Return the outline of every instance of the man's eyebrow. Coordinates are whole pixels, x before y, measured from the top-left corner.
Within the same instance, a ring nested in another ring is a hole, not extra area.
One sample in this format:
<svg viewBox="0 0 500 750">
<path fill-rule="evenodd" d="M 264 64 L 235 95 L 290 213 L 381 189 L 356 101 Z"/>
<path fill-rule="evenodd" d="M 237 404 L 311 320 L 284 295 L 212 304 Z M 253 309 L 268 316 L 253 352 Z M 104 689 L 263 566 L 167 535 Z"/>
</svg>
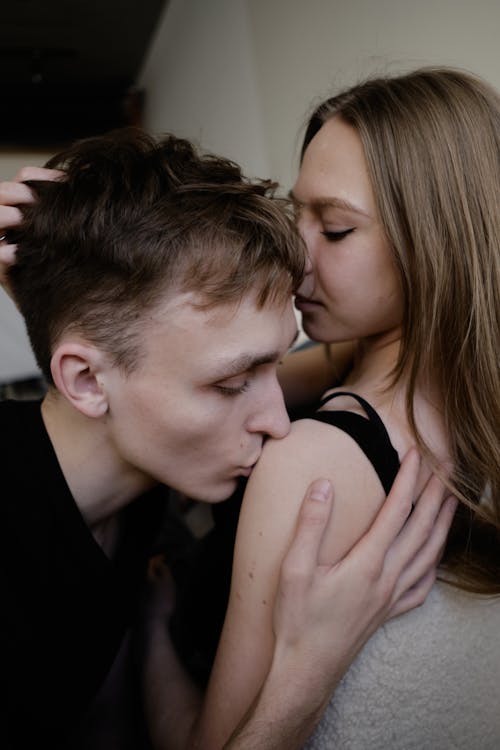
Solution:
<svg viewBox="0 0 500 750">
<path fill-rule="evenodd" d="M 272 350 L 256 355 L 245 353 L 238 357 L 225 363 L 219 363 L 218 368 L 219 376 L 215 375 L 216 378 L 224 379 L 253 369 L 262 365 L 274 363 L 279 361 L 283 355 L 283 352 L 279 350 Z M 299 337 L 299 331 L 296 329 L 287 351 L 291 348 Z"/>
<path fill-rule="evenodd" d="M 369 218 L 369 214 L 358 206 L 347 200 L 335 197 L 318 197 L 306 204 L 301 203 L 292 192 L 294 191 L 289 191 L 288 196 L 289 200 L 298 206 L 304 205 L 308 205 L 315 209 L 336 208 L 361 215 Z"/>
</svg>

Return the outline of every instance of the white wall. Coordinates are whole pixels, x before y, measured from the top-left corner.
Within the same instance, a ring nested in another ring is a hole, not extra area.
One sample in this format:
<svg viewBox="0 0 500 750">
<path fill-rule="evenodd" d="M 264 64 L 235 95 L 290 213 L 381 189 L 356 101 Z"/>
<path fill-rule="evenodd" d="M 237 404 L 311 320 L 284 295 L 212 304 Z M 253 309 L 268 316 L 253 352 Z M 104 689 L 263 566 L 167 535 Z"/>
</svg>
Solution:
<svg viewBox="0 0 500 750">
<path fill-rule="evenodd" d="M 500 27 L 500 2 L 493 0 L 361 0 L 247 0 L 257 72 L 264 131 L 273 175 L 288 188 L 292 185 L 296 171 L 299 142 L 298 135 L 313 104 L 342 87 L 374 73 L 397 73 L 427 64 L 447 64 L 469 69 L 483 76 L 500 89 L 500 63 L 498 34 Z"/>
<path fill-rule="evenodd" d="M 373 73 L 397 72 L 432 63 L 457 65 L 481 74 L 500 89 L 500 63 L 497 34 L 500 27 L 500 2 L 492 0 L 334 0 L 171 0 L 159 25 L 138 82 L 146 88 L 145 125 L 155 133 L 170 131 L 193 139 L 205 148 L 228 156 L 241 163 L 248 174 L 277 178 L 287 190 L 294 182 L 299 138 L 307 113 L 315 102 L 337 89 Z M 10 302 L 0 297 L 0 383 L 6 373 L 29 377 L 32 369 L 26 341 Z M 0 178 L 10 177 L 22 163 L 43 163 L 30 157 L 12 155 L 6 160 L 0 155 Z"/>
<path fill-rule="evenodd" d="M 192 139 L 204 148 L 237 160 L 249 175 L 266 175 L 269 171 L 269 162 L 263 133 L 259 94 L 246 4 L 245 0 L 171 0 L 160 24 L 138 81 L 146 90 L 145 125 L 155 133 L 169 132 Z"/>
<path fill-rule="evenodd" d="M 190 138 L 202 147 L 235 159 L 252 175 L 266 175 L 270 171 L 262 127 L 246 4 L 245 0 L 171 0 L 160 23 L 138 81 L 147 90 L 145 120 L 145 126 L 154 133 L 170 132 Z M 21 318 L 8 298 L 0 291 L 0 383 L 13 379 L 29 378 L 37 371 Z M 23 164 L 43 164 L 51 154 L 0 154 L 0 179 L 10 179 Z"/>
<path fill-rule="evenodd" d="M 31 350 L 22 317 L 19 313 L 10 299 L 3 290 L 0 290 L 0 384 L 21 380 L 30 379 L 39 375 L 39 370 Z"/>
</svg>

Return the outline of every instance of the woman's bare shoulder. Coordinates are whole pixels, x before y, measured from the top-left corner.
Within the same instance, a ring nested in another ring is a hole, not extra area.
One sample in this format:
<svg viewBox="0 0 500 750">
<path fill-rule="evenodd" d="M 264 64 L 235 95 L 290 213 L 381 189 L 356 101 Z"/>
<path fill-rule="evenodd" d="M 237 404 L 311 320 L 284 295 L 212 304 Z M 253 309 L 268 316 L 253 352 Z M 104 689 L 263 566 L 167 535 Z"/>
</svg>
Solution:
<svg viewBox="0 0 500 750">
<path fill-rule="evenodd" d="M 322 553 L 325 563 L 331 564 L 348 550 L 368 528 L 385 498 L 383 489 L 372 465 L 356 442 L 346 433 L 334 426 L 311 419 L 302 419 L 293 423 L 289 434 L 284 439 L 268 441 L 249 482 L 242 512 L 244 518 L 247 513 L 259 520 L 261 529 L 265 526 L 272 533 L 273 527 L 283 532 L 284 525 L 291 534 L 305 492 L 310 482 L 317 478 L 327 478 L 332 482 L 334 493 L 334 504 L 331 518 L 326 531 Z"/>
</svg>

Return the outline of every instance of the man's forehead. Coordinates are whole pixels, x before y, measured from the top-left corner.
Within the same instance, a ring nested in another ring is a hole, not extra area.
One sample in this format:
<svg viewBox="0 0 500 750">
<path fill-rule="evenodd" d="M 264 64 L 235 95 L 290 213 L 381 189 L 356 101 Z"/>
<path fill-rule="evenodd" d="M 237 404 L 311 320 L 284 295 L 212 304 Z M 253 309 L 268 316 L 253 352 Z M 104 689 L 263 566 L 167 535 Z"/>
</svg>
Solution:
<svg viewBox="0 0 500 750">
<path fill-rule="evenodd" d="M 292 298 L 270 301 L 261 307 L 257 303 L 258 290 L 253 289 L 237 300 L 231 300 L 222 303 L 210 304 L 204 294 L 193 292 L 180 292 L 168 295 L 158 307 L 152 316 L 155 320 L 163 321 L 168 320 L 171 325 L 189 325 L 190 320 L 197 329 L 202 321 L 204 325 L 216 327 L 236 321 L 240 315 L 246 319 L 255 315 L 256 319 L 267 313 L 281 318 L 291 306 Z"/>
<path fill-rule="evenodd" d="M 297 324 L 291 300 L 257 307 L 256 295 L 248 294 L 238 303 L 233 302 L 209 307 L 200 307 L 201 297 L 191 293 L 182 293 L 171 299 L 158 309 L 154 315 L 157 333 L 154 337 L 155 342 L 161 340 L 163 347 L 175 346 L 180 358 L 187 361 L 195 358 L 199 368 L 224 366 L 229 370 L 245 369 L 244 362 L 273 361 L 282 356 L 293 343 L 297 334 Z"/>
</svg>

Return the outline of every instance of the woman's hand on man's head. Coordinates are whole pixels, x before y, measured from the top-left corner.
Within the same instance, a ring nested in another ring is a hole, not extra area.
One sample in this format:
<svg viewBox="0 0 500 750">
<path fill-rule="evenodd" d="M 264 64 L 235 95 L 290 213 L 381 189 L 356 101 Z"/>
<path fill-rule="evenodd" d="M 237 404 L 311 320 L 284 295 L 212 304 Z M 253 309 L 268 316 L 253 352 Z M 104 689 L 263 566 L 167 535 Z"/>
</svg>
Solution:
<svg viewBox="0 0 500 750">
<path fill-rule="evenodd" d="M 22 222 L 22 210 L 18 207 L 32 203 L 35 199 L 32 191 L 24 182 L 31 180 L 54 180 L 61 179 L 64 173 L 59 170 L 28 166 L 21 169 L 15 176 L 12 181 L 6 181 L 0 182 L 0 282 L 10 294 L 6 276 L 8 268 L 15 262 L 16 245 L 9 242 L 8 230 L 14 228 Z"/>
</svg>

